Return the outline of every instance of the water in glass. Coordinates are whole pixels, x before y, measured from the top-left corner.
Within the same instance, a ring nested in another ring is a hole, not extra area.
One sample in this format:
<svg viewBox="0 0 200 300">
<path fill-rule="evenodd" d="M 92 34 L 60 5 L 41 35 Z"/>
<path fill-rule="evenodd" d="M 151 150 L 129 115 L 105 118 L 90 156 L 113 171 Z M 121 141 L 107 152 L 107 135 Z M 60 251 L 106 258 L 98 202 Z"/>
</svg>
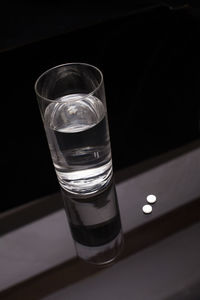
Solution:
<svg viewBox="0 0 200 300">
<path fill-rule="evenodd" d="M 91 95 L 77 94 L 72 94 L 64 96 L 49 104 L 45 110 L 44 119 L 45 128 L 50 149 L 53 161 L 59 182 L 64 189 L 70 192 L 78 194 L 91 194 L 99 190 L 109 182 L 112 176 L 112 165 L 109 134 L 108 125 L 106 119 L 106 110 L 103 103 L 97 98 Z"/>
</svg>

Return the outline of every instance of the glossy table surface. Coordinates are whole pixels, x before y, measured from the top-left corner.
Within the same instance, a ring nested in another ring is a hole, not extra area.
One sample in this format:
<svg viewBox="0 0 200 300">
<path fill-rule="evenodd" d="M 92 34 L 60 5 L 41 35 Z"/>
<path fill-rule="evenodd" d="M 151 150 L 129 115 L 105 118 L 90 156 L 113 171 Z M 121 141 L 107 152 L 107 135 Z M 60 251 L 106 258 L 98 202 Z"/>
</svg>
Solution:
<svg viewBox="0 0 200 300">
<path fill-rule="evenodd" d="M 116 186 L 125 241 L 124 249 L 118 261 L 108 268 L 102 269 L 80 261 L 76 256 L 73 240 L 71 236 L 68 223 L 63 209 L 59 210 L 29 224 L 3 235 L 1 239 L 0 256 L 0 265 L 4 272 L 0 281 L 1 291 L 0 295 L 6 299 L 21 299 L 31 292 L 30 299 L 39 299 L 43 297 L 50 299 L 64 299 L 69 296 L 73 299 L 90 299 L 96 294 L 96 299 L 103 295 L 105 299 L 115 298 L 120 300 L 123 294 L 129 299 L 135 295 L 135 299 L 145 299 L 150 294 L 150 299 L 191 299 L 181 297 L 200 292 L 197 287 L 200 280 L 199 255 L 200 251 L 200 218 L 199 214 L 200 202 L 200 150 L 199 141 L 180 150 L 125 170 L 116 175 Z M 146 202 L 146 197 L 149 193 L 157 195 L 157 200 L 150 215 L 144 215 L 141 208 Z"/>
</svg>

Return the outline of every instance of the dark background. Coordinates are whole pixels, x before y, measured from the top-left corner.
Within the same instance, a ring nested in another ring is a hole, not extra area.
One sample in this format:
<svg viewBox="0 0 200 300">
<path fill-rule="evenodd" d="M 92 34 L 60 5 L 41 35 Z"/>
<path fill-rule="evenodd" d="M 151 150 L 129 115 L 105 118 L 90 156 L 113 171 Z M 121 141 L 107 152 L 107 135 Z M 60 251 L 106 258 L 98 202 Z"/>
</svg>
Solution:
<svg viewBox="0 0 200 300">
<path fill-rule="evenodd" d="M 0 206 L 1 212 L 57 191 L 59 187 L 51 160 L 41 118 L 34 93 L 34 83 L 38 76 L 47 69 L 58 64 L 69 62 L 86 62 L 97 66 L 103 71 L 105 84 L 114 167 L 115 171 L 178 147 L 199 138 L 199 117 L 200 47 L 199 43 L 200 35 L 200 15 L 199 10 L 195 2 L 178 1 L 140 1 L 127 5 L 115 5 L 105 6 L 89 3 L 69 5 L 64 2 L 13 3 L 9 0 L 1 10 L 3 14 L 0 51 L 1 89 L 1 154 L 0 158 L 2 191 Z"/>
</svg>

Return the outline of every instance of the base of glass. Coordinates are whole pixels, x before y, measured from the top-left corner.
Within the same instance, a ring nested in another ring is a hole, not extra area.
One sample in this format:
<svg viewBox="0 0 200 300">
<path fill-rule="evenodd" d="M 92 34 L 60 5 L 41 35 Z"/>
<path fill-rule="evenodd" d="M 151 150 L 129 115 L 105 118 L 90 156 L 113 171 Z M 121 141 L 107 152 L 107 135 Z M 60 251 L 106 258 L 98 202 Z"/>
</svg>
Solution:
<svg viewBox="0 0 200 300">
<path fill-rule="evenodd" d="M 112 178 L 113 173 L 112 168 L 112 160 L 110 160 L 110 161 L 102 166 L 88 169 L 85 170 L 66 172 L 56 169 L 56 173 L 58 178 L 59 183 L 63 189 L 70 193 L 81 195 L 89 195 L 95 193 L 103 188 L 109 183 L 111 178 Z"/>
<path fill-rule="evenodd" d="M 108 243 L 101 246 L 95 247 L 88 247 L 77 242 L 75 242 L 75 243 L 77 254 L 81 259 L 89 263 L 101 266 L 107 266 L 113 263 L 117 258 L 121 252 L 122 251 L 124 242 L 123 237 L 122 231 L 120 231 L 118 235 L 113 240 Z"/>
</svg>

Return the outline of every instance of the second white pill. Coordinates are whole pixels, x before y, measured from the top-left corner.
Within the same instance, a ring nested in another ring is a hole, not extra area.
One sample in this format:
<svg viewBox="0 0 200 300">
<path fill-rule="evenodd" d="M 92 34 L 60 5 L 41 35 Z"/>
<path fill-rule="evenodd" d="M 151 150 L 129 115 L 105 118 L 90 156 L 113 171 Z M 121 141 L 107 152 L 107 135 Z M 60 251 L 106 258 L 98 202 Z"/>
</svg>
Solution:
<svg viewBox="0 0 200 300">
<path fill-rule="evenodd" d="M 157 200 L 156 196 L 152 194 L 150 195 L 148 195 L 147 198 L 146 198 L 148 203 L 152 204 L 156 202 Z"/>
</svg>

